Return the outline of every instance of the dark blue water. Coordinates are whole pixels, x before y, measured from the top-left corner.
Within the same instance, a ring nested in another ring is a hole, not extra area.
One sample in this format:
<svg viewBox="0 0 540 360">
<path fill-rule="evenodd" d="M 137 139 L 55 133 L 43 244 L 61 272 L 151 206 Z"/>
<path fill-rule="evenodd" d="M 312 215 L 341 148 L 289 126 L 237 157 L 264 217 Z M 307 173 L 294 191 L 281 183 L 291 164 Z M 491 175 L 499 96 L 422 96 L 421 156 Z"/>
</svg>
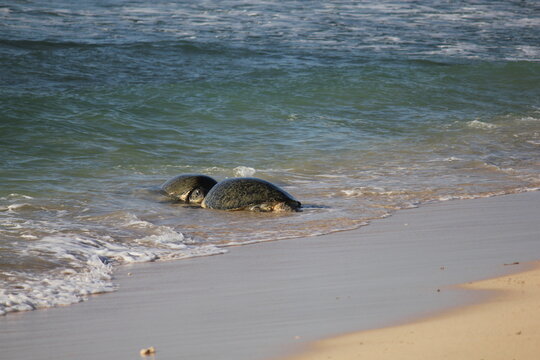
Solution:
<svg viewBox="0 0 540 360">
<path fill-rule="evenodd" d="M 112 273 L 117 264 L 223 253 L 227 245 L 321 234 L 357 227 L 400 209 L 432 201 L 482 197 L 540 188 L 540 4 L 530 1 L 419 1 L 245 2 L 241 1 L 151 2 L 120 0 L 116 1 L 11 1 L 0 8 L 0 313 L 79 302 L 89 294 L 115 290 Z M 219 180 L 235 176 L 256 176 L 277 183 L 305 204 L 303 212 L 284 215 L 210 211 L 174 204 L 155 191 L 168 178 L 185 172 L 209 174 Z"/>
</svg>

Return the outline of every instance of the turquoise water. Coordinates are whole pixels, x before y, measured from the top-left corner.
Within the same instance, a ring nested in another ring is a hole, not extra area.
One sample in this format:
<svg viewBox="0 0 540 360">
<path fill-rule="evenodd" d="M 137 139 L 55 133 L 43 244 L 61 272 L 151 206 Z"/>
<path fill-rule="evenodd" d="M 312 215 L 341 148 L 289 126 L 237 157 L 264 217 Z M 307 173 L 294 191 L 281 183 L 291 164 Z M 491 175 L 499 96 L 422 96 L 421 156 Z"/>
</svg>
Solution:
<svg viewBox="0 0 540 360">
<path fill-rule="evenodd" d="M 80 302 L 89 294 L 114 291 L 113 267 L 127 263 L 210 255 L 224 253 L 228 245 L 315 235 L 355 228 L 398 210 L 433 201 L 480 197 L 538 189 L 540 182 L 540 6 L 532 1 L 428 2 L 388 1 L 274 2 L 211 1 L 186 3 L 122 1 L 58 2 L 15 1 L 0 8 L 0 313 Z M 303 212 L 283 215 L 209 211 L 173 203 L 156 192 L 160 184 L 179 173 L 204 173 L 219 179 L 236 176 L 256 176 L 276 183 L 305 204 Z"/>
</svg>

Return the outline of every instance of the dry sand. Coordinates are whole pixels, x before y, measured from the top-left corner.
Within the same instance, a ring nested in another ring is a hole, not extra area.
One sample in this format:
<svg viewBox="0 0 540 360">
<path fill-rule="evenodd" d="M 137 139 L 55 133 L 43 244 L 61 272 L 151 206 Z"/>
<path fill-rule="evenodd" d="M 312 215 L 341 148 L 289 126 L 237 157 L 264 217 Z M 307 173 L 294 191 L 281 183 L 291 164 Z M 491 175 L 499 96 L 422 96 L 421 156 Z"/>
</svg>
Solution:
<svg viewBox="0 0 540 360">
<path fill-rule="evenodd" d="M 88 301 L 67 307 L 8 314 L 0 318 L 0 358 L 21 360 L 48 359 L 61 360 L 106 358 L 115 360 L 140 359 L 140 350 L 155 346 L 155 359 L 226 360 L 248 360 L 273 358 L 286 355 L 314 341 L 346 333 L 384 327 L 488 299 L 490 294 L 455 289 L 453 285 L 502 275 L 523 270 L 522 265 L 503 266 L 508 263 L 538 260 L 540 252 L 540 191 L 475 200 L 451 201 L 399 212 L 392 216 L 357 230 L 316 237 L 280 241 L 232 248 L 224 255 L 171 262 L 144 264 L 122 268 L 116 275 L 119 291 L 94 297 Z M 492 329 L 500 329 L 511 338 L 526 338 L 533 335 L 530 328 L 494 325 Z M 443 340 L 447 338 L 446 331 L 443 336 L 431 334 Z"/>
<path fill-rule="evenodd" d="M 349 334 L 317 342 L 302 354 L 288 358 L 287 360 L 308 360 L 330 359 L 351 360 L 356 359 L 399 360 L 420 359 L 441 360 L 445 359 L 476 360 L 536 360 L 540 358 L 540 266 L 537 262 L 535 270 L 464 285 L 467 289 L 490 291 L 492 297 L 488 302 L 445 313 L 435 317 L 404 325 Z"/>
</svg>

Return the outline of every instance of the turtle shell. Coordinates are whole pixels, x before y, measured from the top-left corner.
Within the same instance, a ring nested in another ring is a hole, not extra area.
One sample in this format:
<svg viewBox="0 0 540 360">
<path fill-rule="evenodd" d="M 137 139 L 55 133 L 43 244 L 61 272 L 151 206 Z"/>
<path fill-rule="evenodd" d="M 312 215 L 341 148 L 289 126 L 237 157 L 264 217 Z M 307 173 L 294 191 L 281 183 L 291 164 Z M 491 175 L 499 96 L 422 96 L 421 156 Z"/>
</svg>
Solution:
<svg viewBox="0 0 540 360">
<path fill-rule="evenodd" d="M 271 205 L 280 203 L 284 203 L 294 210 L 298 209 L 302 205 L 296 199 L 286 192 L 270 182 L 256 178 L 230 178 L 222 181 L 216 184 L 207 194 L 202 204 L 203 207 L 207 208 L 223 210 L 233 210 L 252 209 L 262 205 Z"/>
<path fill-rule="evenodd" d="M 181 174 L 163 183 L 161 187 L 161 191 L 163 194 L 180 201 L 190 202 L 190 198 L 196 191 L 200 196 L 200 200 L 194 202 L 198 202 L 202 201 L 202 197 L 204 197 L 217 182 L 217 181 L 210 177 L 205 175 L 195 174 Z"/>
</svg>

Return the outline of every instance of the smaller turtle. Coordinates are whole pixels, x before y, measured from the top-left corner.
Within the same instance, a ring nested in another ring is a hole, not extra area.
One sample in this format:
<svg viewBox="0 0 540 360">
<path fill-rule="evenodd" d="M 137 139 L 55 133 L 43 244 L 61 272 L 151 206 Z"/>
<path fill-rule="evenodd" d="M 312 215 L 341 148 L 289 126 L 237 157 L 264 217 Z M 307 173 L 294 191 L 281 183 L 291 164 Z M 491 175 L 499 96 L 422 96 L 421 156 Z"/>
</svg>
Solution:
<svg viewBox="0 0 540 360">
<path fill-rule="evenodd" d="M 217 182 L 217 181 L 210 177 L 205 175 L 195 174 L 181 174 L 165 182 L 161 187 L 161 192 L 165 195 L 177 200 L 187 203 L 201 203 L 208 192 Z"/>
<path fill-rule="evenodd" d="M 266 212 L 273 211 L 279 212 L 284 211 L 296 211 L 301 207 L 301 203 L 295 199 L 289 194 L 275 185 L 267 181 L 256 178 L 230 178 L 222 181 L 218 183 L 208 192 L 201 205 L 204 208 L 224 210 L 241 210 L 262 211 Z"/>
</svg>

